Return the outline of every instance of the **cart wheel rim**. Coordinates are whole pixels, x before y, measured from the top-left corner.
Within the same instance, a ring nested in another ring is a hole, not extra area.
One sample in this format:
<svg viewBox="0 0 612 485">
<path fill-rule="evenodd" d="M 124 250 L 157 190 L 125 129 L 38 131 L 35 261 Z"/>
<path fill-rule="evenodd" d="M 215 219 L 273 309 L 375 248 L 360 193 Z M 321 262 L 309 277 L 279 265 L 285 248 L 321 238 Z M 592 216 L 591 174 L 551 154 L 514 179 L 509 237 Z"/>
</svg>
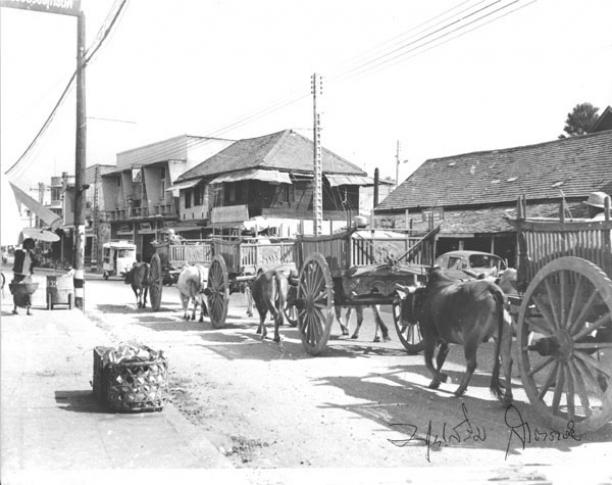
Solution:
<svg viewBox="0 0 612 485">
<path fill-rule="evenodd" d="M 395 298 L 392 304 L 392 308 L 394 323 L 398 337 L 408 354 L 416 354 L 423 350 L 424 344 L 419 324 L 418 323 L 406 323 L 402 321 L 401 308 L 401 301 L 399 298 Z"/>
<path fill-rule="evenodd" d="M 151 306 L 153 311 L 157 311 L 161 308 L 161 303 L 163 283 L 163 275 L 161 265 L 161 261 L 159 256 L 156 252 L 151 258 L 150 269 L 150 291 L 149 289 Z"/>
<path fill-rule="evenodd" d="M 547 426 L 562 431 L 572 428 L 576 434 L 594 431 L 606 424 L 612 417 L 612 282 L 594 263 L 581 258 L 570 256 L 556 259 L 544 266 L 535 276 L 527 288 L 519 312 L 517 338 L 519 346 L 519 366 L 525 390 L 536 411 Z"/>
<path fill-rule="evenodd" d="M 318 355 L 324 349 L 330 334 L 334 313 L 334 306 L 333 283 L 328 264 L 321 254 L 316 253 L 308 257 L 304 263 L 300 272 L 298 288 L 298 301 L 300 302 L 298 314 L 298 327 L 304 348 L 310 355 Z"/>
<path fill-rule="evenodd" d="M 208 298 L 208 307 L 210 319 L 213 327 L 218 328 L 223 326 L 227 317 L 229 298 L 229 281 L 226 263 L 222 256 L 216 255 L 212 261 L 209 270 L 207 287 L 210 291 Z"/>
</svg>

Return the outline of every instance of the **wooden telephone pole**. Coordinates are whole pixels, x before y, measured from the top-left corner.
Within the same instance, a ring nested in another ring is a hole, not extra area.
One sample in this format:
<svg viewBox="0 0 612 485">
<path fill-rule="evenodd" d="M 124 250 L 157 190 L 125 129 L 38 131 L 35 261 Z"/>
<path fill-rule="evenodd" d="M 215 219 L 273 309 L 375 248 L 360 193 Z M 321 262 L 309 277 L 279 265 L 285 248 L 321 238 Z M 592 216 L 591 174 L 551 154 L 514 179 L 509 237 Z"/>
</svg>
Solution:
<svg viewBox="0 0 612 485">
<path fill-rule="evenodd" d="M 76 136 L 75 159 L 75 189 L 74 212 L 75 240 L 74 278 L 75 294 L 75 307 L 84 308 L 84 260 L 85 240 L 84 193 L 85 187 L 83 182 L 86 163 L 86 129 L 85 86 L 85 16 L 81 9 L 81 0 L 68 0 L 61 2 L 35 2 L 31 0 L 0 0 L 0 7 L 6 7 L 73 16 L 77 18 L 77 59 L 76 82 Z"/>
<path fill-rule="evenodd" d="M 321 130 L 320 121 L 320 115 L 317 110 L 317 94 L 322 95 L 322 80 L 320 75 L 314 72 L 311 78 L 311 90 L 313 97 L 313 132 L 314 150 L 313 154 L 314 172 L 314 196 L 313 200 L 314 222 L 314 235 L 321 235 L 322 231 L 323 208 L 322 193 L 322 169 L 321 146 L 320 134 Z"/>
</svg>

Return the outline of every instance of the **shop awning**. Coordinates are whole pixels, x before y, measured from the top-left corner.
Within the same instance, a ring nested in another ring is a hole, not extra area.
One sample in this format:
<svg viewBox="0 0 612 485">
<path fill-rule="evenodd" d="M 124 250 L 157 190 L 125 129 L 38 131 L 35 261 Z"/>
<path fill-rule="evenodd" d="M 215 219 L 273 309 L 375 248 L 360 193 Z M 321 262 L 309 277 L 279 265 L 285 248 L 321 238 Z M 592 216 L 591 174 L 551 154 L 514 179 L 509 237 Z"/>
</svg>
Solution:
<svg viewBox="0 0 612 485">
<path fill-rule="evenodd" d="M 275 184 L 283 183 L 288 184 L 292 183 L 288 173 L 275 170 L 251 169 L 229 173 L 219 176 L 208 182 L 211 184 L 234 182 L 245 180 L 258 180 Z"/>
<path fill-rule="evenodd" d="M 325 174 L 325 178 L 326 177 L 331 187 L 345 185 L 355 185 L 364 186 L 373 185 L 374 183 L 372 178 L 365 176 L 355 175 L 333 174 Z"/>
<path fill-rule="evenodd" d="M 59 228 L 63 222 L 62 217 L 45 207 L 11 182 L 9 183 L 13 191 L 18 204 L 23 204 L 48 226 L 52 229 Z"/>
<path fill-rule="evenodd" d="M 198 179 L 191 180 L 174 184 L 167 188 L 166 191 L 171 191 L 173 192 L 178 191 L 182 189 L 190 188 L 198 184 L 198 183 L 202 180 L 198 178 Z"/>
</svg>

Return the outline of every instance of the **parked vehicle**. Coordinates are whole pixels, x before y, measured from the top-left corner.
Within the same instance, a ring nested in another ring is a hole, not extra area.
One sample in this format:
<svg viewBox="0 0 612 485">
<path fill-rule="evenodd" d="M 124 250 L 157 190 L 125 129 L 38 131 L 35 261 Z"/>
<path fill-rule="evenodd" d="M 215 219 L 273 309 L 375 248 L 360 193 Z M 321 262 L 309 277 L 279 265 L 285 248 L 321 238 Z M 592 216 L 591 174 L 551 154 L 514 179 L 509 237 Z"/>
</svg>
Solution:
<svg viewBox="0 0 612 485">
<path fill-rule="evenodd" d="M 475 278 L 482 277 L 497 276 L 499 273 L 507 268 L 506 262 L 500 257 L 494 254 L 479 251 L 463 250 L 454 250 L 446 253 L 438 257 L 435 262 L 435 265 L 440 267 L 444 271 L 448 273 L 454 273 L 458 272 Z"/>
<path fill-rule="evenodd" d="M 137 260 L 136 255 L 136 245 L 128 241 L 119 240 L 121 241 L 113 241 L 103 244 L 103 277 L 106 281 L 111 276 L 119 276 L 125 274 Z"/>
</svg>

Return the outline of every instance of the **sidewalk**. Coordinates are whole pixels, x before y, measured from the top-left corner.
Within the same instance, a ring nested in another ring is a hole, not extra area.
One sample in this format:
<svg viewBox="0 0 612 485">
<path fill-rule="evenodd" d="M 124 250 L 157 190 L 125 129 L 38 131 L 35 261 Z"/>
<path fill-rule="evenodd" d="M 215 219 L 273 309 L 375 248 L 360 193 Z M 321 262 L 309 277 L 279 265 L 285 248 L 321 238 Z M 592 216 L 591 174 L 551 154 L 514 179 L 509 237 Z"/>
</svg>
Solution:
<svg viewBox="0 0 612 485">
<path fill-rule="evenodd" d="M 2 305 L 1 332 L 1 460 L 2 484 L 50 482 L 62 475 L 61 482 L 66 483 L 66 472 L 77 480 L 72 483 L 92 483 L 89 474 L 83 475 L 82 471 L 109 471 L 117 484 L 116 473 L 122 470 L 151 469 L 226 469 L 231 467 L 230 462 L 184 418 L 171 404 L 167 404 L 162 412 L 127 414 L 109 413 L 94 400 L 90 382 L 93 374 L 93 348 L 98 345 L 111 345 L 108 337 L 80 311 L 63 307 L 52 311 L 42 309 L 40 298 L 33 299 L 33 315 L 28 317 L 22 308 L 18 316 L 11 315 L 12 301 L 10 293 L 5 289 Z M 33 476 L 39 476 L 34 482 L 28 480 Z"/>
</svg>

